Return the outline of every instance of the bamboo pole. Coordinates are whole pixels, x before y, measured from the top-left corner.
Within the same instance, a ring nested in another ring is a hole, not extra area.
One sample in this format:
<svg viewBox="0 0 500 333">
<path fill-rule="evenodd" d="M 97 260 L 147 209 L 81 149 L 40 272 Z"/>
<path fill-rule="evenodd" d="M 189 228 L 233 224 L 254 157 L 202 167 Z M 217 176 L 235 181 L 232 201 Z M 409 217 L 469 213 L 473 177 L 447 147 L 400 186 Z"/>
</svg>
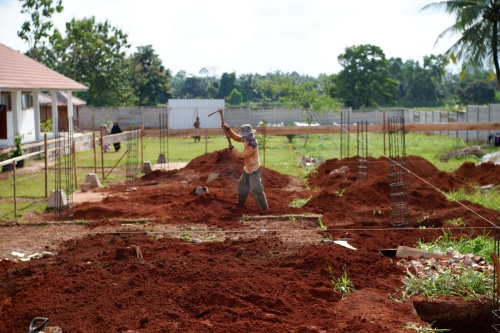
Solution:
<svg viewBox="0 0 500 333">
<path fill-rule="evenodd" d="M 386 154 L 386 112 L 387 111 L 383 110 L 383 146 L 384 156 L 388 156 Z"/>
<path fill-rule="evenodd" d="M 266 120 L 264 119 L 262 119 L 263 127 L 262 126 L 263 140 L 263 165 L 265 168 L 266 162 Z"/>
<path fill-rule="evenodd" d="M 104 128 L 102 125 L 100 128 L 101 139 L 100 137 L 101 149 L 101 165 L 102 173 L 103 181 L 105 176 L 104 165 Z"/>
<path fill-rule="evenodd" d="M 142 122 L 141 125 L 141 131 L 140 135 L 141 141 L 141 171 L 144 172 L 144 130 L 145 132 L 144 126 L 144 122 Z"/>
<path fill-rule="evenodd" d="M 205 154 L 209 153 L 208 152 L 208 129 L 205 129 Z"/>
<path fill-rule="evenodd" d="M 44 133 L 44 158 L 45 166 L 44 164 L 45 170 L 44 168 L 45 178 L 45 198 L 48 198 L 48 148 L 47 133 Z"/>
<path fill-rule="evenodd" d="M 76 147 L 76 142 L 73 141 L 73 163 L 74 175 L 75 185 L 75 189 L 78 189 L 78 181 L 77 168 L 77 164 Z"/>
<path fill-rule="evenodd" d="M 93 145 L 92 143 L 93 148 L 94 166 L 94 173 L 98 174 L 97 173 L 97 160 L 96 137 L 95 132 L 92 133 L 93 141 Z"/>
<path fill-rule="evenodd" d="M 105 178 L 102 180 L 105 180 L 109 175 L 116 167 L 125 156 L 128 152 L 128 149 L 120 158 L 111 169 L 107 174 Z"/>
<path fill-rule="evenodd" d="M 14 213 L 16 220 L 17 218 L 17 196 L 16 177 L 16 162 L 14 161 L 12 162 L 13 168 L 13 190 L 14 208 Z"/>
</svg>

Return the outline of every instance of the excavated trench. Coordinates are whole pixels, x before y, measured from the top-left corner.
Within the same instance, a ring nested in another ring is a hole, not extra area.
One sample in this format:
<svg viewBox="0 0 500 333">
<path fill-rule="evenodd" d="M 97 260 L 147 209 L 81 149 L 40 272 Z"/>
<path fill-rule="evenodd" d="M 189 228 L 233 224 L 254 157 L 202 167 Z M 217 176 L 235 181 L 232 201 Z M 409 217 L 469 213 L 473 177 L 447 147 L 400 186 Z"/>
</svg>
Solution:
<svg viewBox="0 0 500 333">
<path fill-rule="evenodd" d="M 429 323 L 436 329 L 448 329 L 455 333 L 473 333 L 490 332 L 492 323 L 492 314 L 493 306 L 492 302 L 469 301 L 465 302 L 451 299 L 441 300 L 414 299 L 413 305 L 418 314 L 421 319 Z"/>
</svg>

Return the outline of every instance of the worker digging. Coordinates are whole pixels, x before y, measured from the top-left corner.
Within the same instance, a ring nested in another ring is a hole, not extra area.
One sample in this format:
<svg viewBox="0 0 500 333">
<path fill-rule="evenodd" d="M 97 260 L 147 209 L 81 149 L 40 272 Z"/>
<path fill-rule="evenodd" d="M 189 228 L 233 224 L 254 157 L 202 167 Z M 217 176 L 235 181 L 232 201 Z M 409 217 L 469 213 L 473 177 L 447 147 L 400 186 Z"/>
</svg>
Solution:
<svg viewBox="0 0 500 333">
<path fill-rule="evenodd" d="M 226 132 L 235 141 L 244 143 L 244 147 L 242 152 L 239 151 L 229 142 L 229 149 L 234 156 L 244 159 L 244 170 L 238 182 L 238 205 L 243 206 L 245 205 L 248 195 L 251 192 L 256 202 L 259 209 L 264 210 L 268 210 L 268 205 L 261 180 L 261 173 L 257 139 L 254 134 L 255 133 L 250 124 L 241 125 L 240 134 L 236 134 L 225 122 L 222 126 Z"/>
</svg>

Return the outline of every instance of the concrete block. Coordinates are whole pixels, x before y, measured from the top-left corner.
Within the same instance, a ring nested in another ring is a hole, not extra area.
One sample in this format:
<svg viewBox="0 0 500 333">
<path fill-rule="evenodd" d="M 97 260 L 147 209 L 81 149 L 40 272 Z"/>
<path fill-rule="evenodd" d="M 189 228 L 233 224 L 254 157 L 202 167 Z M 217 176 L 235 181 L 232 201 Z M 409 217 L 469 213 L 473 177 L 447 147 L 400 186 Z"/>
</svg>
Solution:
<svg viewBox="0 0 500 333">
<path fill-rule="evenodd" d="M 152 163 L 149 161 L 145 161 L 143 167 L 144 173 L 147 174 L 153 171 Z"/>
<path fill-rule="evenodd" d="M 207 187 L 203 187 L 199 186 L 195 189 L 194 193 L 198 195 L 207 194 L 209 193 L 209 191 Z"/>
<path fill-rule="evenodd" d="M 162 164 L 167 163 L 167 159 L 165 154 L 160 154 L 157 161 L 158 164 Z"/>
<path fill-rule="evenodd" d="M 82 183 L 81 182 L 80 187 L 81 192 L 86 192 L 91 188 L 91 184 L 89 183 Z"/>
<path fill-rule="evenodd" d="M 64 190 L 52 190 L 47 203 L 47 209 L 53 209 L 57 208 L 57 205 L 60 205 L 60 207 L 64 207 L 68 205 L 68 200 Z"/>
<path fill-rule="evenodd" d="M 88 173 L 86 176 L 85 183 L 89 183 L 90 184 L 90 188 L 101 188 L 103 187 L 100 181 L 98 176 L 94 173 Z"/>
</svg>

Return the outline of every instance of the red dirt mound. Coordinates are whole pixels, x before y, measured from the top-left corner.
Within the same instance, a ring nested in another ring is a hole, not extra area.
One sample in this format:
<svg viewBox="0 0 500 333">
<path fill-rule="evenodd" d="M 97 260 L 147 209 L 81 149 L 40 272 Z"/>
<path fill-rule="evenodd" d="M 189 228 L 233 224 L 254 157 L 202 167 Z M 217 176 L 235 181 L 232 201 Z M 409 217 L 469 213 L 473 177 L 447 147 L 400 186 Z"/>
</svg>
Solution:
<svg viewBox="0 0 500 333">
<path fill-rule="evenodd" d="M 416 313 L 412 300 L 398 303 L 389 297 L 397 294 L 405 274 L 394 258 L 383 257 L 378 250 L 415 245 L 418 239 L 427 242 L 439 236 L 447 220 L 460 217 L 471 227 L 489 226 L 497 212 L 467 203 L 449 202 L 443 192 L 468 186 L 465 182 L 438 170 L 425 160 L 412 156 L 407 158 L 409 215 L 411 223 L 407 228 L 391 228 L 390 193 L 390 166 L 387 159 L 369 159 L 369 172 L 366 178 L 357 179 L 355 158 L 325 161 L 308 179 L 313 191 L 297 180 L 268 169 L 262 169 L 263 181 L 270 208 L 266 213 L 258 210 L 251 196 L 244 208 L 236 206 L 236 184 L 243 165 L 226 150 L 200 156 L 183 169 L 172 171 L 155 171 L 140 179 L 135 190 L 123 186 L 95 190 L 109 195 L 100 202 L 86 202 L 74 206 L 74 219 L 86 219 L 92 222 L 88 235 L 76 234 L 75 238 L 57 247 L 54 256 L 18 263 L 0 261 L 0 333 L 25 332 L 33 317 L 49 317 L 51 325 L 60 326 L 64 332 L 88 333 L 229 332 L 294 332 L 313 333 L 336 332 L 400 332 L 410 323 L 426 326 Z M 491 324 L 473 317 L 467 325 L 458 318 L 445 327 L 459 333 L 486 331 Z M 343 301 L 331 282 L 344 275 L 344 268 L 355 289 Z M 324 215 L 322 222 L 327 229 L 318 228 L 318 221 L 291 215 L 296 213 L 315 213 Z M 311 198 L 302 208 L 289 207 L 296 198 Z M 356 250 L 333 244 L 332 240 L 346 239 Z M 209 193 L 200 195 L 193 194 L 196 186 L 207 186 Z M 468 228 L 450 230 L 455 235 L 473 232 Z M 3 238 L 24 235 L 17 229 Z M 219 177 L 207 184 L 210 173 L 218 173 Z M 54 245 L 50 242 L 41 247 L 51 251 Z"/>
<path fill-rule="evenodd" d="M 391 172 L 407 170 L 408 209 L 412 226 L 442 226 L 444 222 L 461 216 L 470 223 L 469 226 L 486 226 L 490 224 L 467 207 L 477 210 L 487 219 L 492 220 L 495 212 L 467 203 L 450 202 L 447 198 L 445 193 L 462 188 L 470 191 L 471 186 L 450 174 L 440 171 L 425 159 L 415 156 L 407 156 L 405 165 L 399 160 L 394 161 L 399 165 L 392 169 L 388 158 L 368 159 L 368 176 L 358 179 L 357 168 L 358 163 L 356 157 L 340 160 L 336 159 L 328 160 L 319 166 L 316 172 L 310 174 L 308 182 L 320 190 L 319 194 L 314 196 L 303 208 L 319 213 L 323 213 L 328 226 L 345 226 L 360 224 L 365 226 L 376 225 L 386 225 L 391 216 L 390 208 L 391 204 L 390 194 Z"/>
<path fill-rule="evenodd" d="M 482 186 L 491 185 L 495 185 L 500 184 L 500 166 L 494 164 L 490 162 L 480 164 L 476 166 L 473 162 L 466 162 L 459 167 L 453 174 L 456 178 L 460 179 L 466 182 L 471 182 Z"/>
<path fill-rule="evenodd" d="M 398 332 L 409 322 L 421 322 L 412 307 L 411 302 L 397 303 L 386 296 L 399 286 L 402 272 L 391 260 L 372 250 L 369 242 L 354 242 L 360 251 L 354 251 L 338 246 L 318 244 L 302 248 L 290 255 L 283 255 L 283 241 L 272 236 L 255 239 L 194 244 L 172 239 L 152 239 L 145 235 L 124 233 L 87 236 L 82 240 L 68 241 L 56 258 L 19 263 L 14 267 L 0 267 L 2 324 L 0 332 L 26 332 L 28 324 L 34 316 L 49 316 L 51 325 L 60 326 L 64 332 L 100 333 L 105 332 L 270 332 Z M 331 276 L 340 276 L 343 272 L 344 264 L 356 290 L 343 301 L 332 289 Z M 142 258 L 138 258 L 132 250 L 129 257 L 122 255 L 138 244 Z M 417 240 L 411 235 L 404 244 L 411 244 Z"/>
</svg>

